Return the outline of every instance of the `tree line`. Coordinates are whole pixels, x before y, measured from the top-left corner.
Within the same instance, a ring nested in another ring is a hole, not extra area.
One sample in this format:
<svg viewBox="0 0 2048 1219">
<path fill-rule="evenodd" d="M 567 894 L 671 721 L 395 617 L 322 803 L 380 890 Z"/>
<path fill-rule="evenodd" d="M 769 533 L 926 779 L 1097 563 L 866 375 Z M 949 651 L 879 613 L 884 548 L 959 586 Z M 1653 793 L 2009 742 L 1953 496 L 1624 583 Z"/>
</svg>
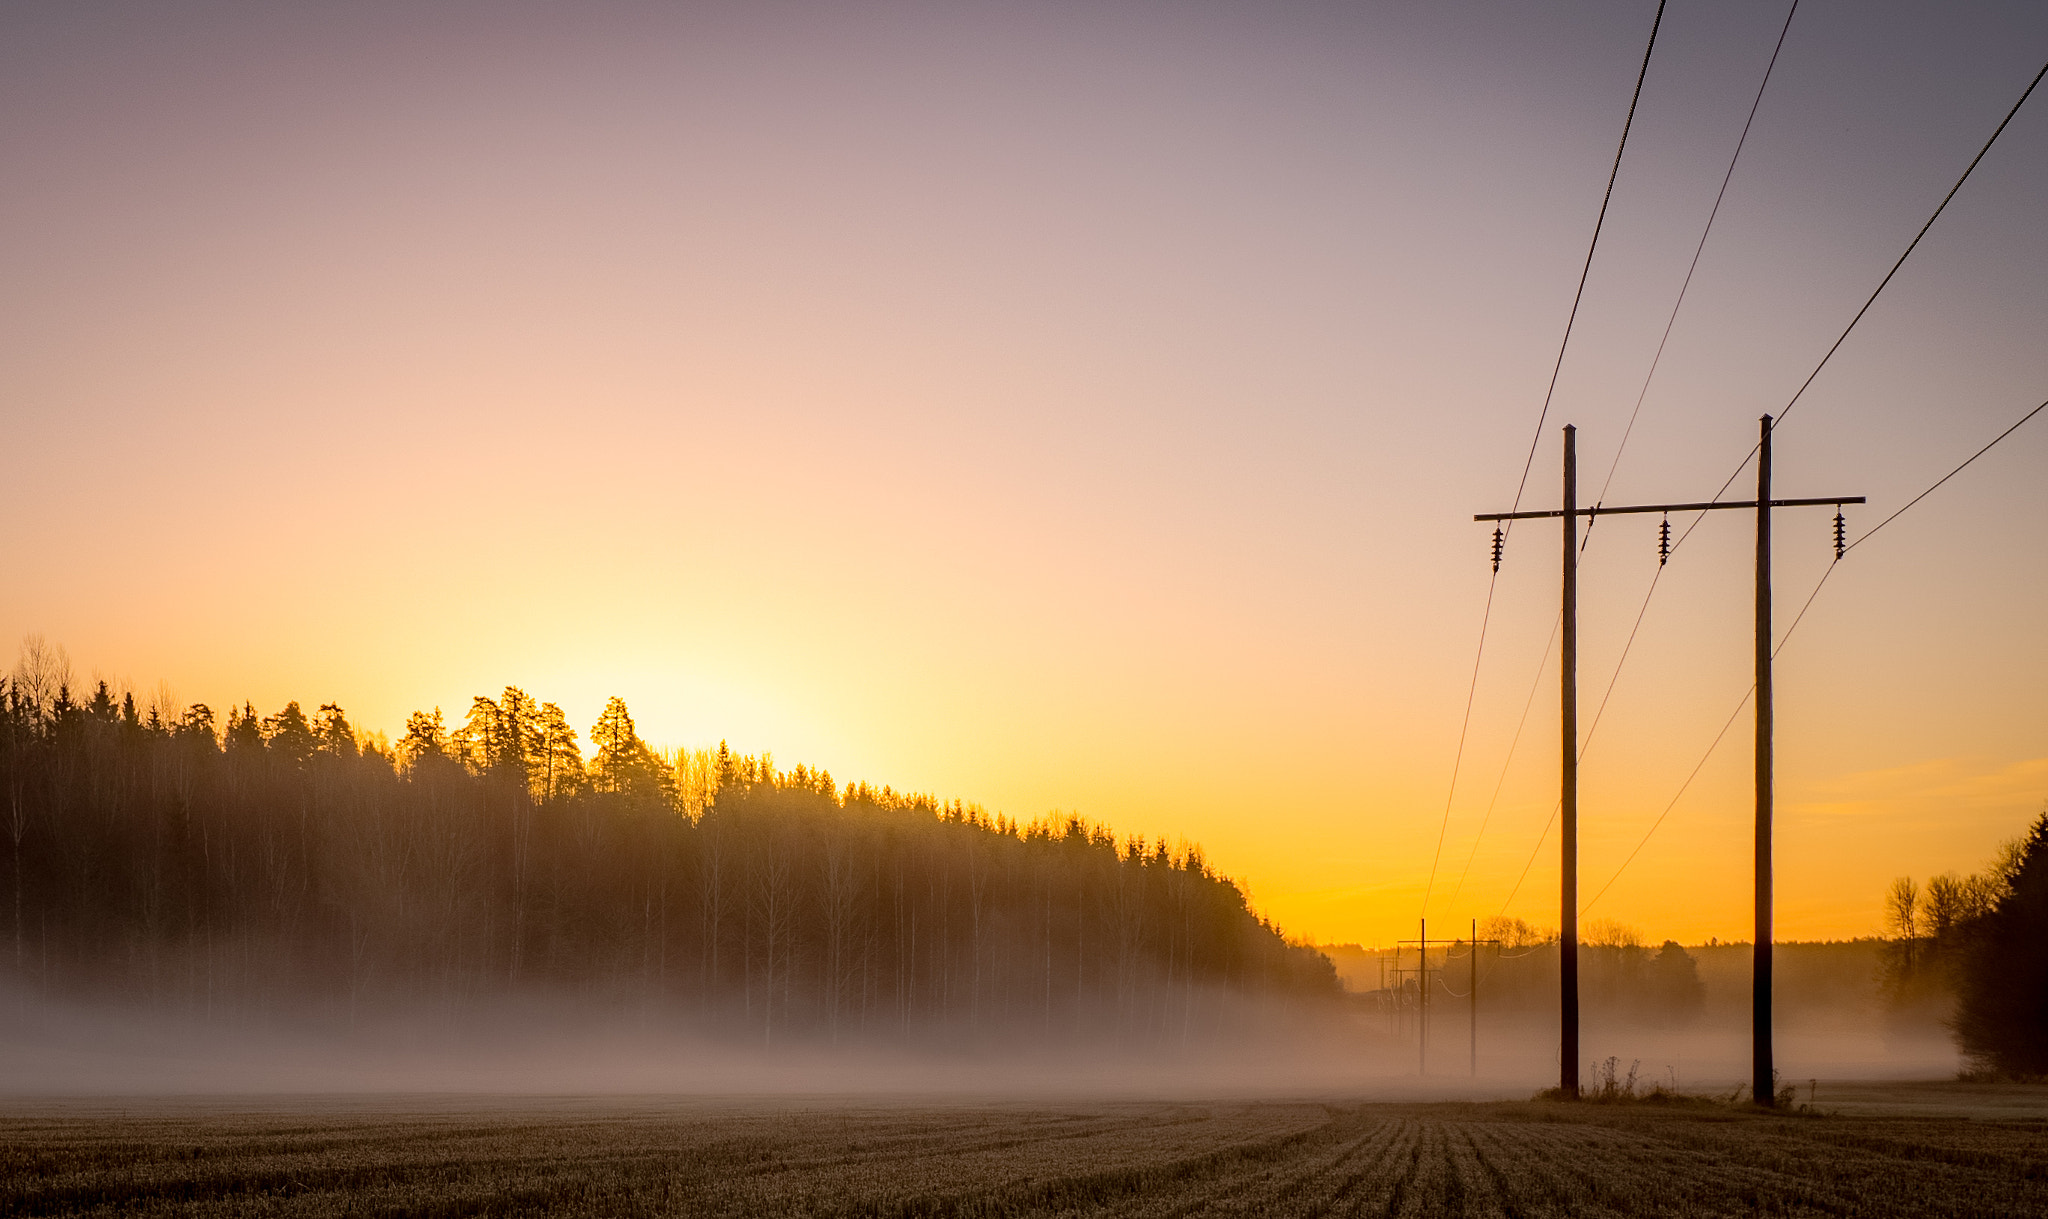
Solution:
<svg viewBox="0 0 2048 1219">
<path fill-rule="evenodd" d="M 1272 1004 L 1328 1003 L 1341 992 L 1329 960 L 1288 940 L 1193 848 L 1118 837 L 1075 816 L 1021 823 L 969 805 L 836 780 L 827 772 L 727 750 L 659 752 L 639 737 L 625 703 L 613 698 L 589 732 L 590 756 L 560 709 L 515 687 L 475 700 L 458 726 L 435 711 L 412 714 L 398 742 L 357 729 L 339 706 L 289 704 L 270 715 L 156 698 L 145 708 L 103 681 L 76 695 L 63 654 L 32 638 L 0 692 L 0 768 L 8 848 L 5 962 L 17 985 L 86 997 L 119 998 L 194 1013 L 364 1013 L 427 1007 L 459 1012 L 516 995 L 568 995 L 766 1040 L 1011 1035 L 1183 1038 L 1210 1033 Z"/>
<path fill-rule="evenodd" d="M 1896 878 L 1887 892 L 1885 906 L 1889 945 L 1884 981 L 1895 1003 L 1908 1006 L 1952 1003 L 1947 1021 L 1964 1055 L 1985 1075 L 2021 1078 L 2048 1077 L 2048 812 L 2041 813 L 2022 836 L 2002 846 L 1986 869 L 1969 877 L 1947 872 L 1919 885 L 1910 877 Z"/>
<path fill-rule="evenodd" d="M 1400 1021 L 1412 1016 L 1421 1003 L 1425 975 L 1431 1005 L 1463 1004 L 1475 979 L 1480 989 L 1479 1005 L 1488 1011 L 1528 1016 L 1546 1015 L 1556 1009 L 1561 974 L 1559 938 L 1555 930 L 1533 926 L 1519 917 L 1497 915 L 1477 920 L 1477 961 L 1472 941 L 1457 934 L 1428 952 L 1426 975 L 1419 973 L 1415 948 L 1354 950 L 1373 965 L 1382 985 L 1364 988 L 1380 1016 Z M 1637 929 L 1609 920 L 1596 920 L 1588 925 L 1579 947 L 1580 992 L 1583 1009 L 1591 1019 L 1612 1019 L 1649 1027 L 1683 1028 L 1697 1021 L 1703 1009 L 1705 992 L 1694 956 L 1672 939 L 1651 948 Z"/>
</svg>

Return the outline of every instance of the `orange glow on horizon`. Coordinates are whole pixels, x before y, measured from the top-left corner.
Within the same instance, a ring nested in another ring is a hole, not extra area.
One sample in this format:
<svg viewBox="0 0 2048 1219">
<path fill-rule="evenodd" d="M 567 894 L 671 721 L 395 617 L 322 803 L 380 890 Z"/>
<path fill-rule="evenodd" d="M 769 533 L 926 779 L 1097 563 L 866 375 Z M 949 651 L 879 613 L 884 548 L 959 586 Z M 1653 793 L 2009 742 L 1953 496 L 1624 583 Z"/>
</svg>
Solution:
<svg viewBox="0 0 2048 1219">
<path fill-rule="evenodd" d="M 1600 11 L 1350 11 L 1288 6 L 1241 13 L 731 11 L 715 6 L 518 17 L 270 14 L 197 30 L 159 12 L 114 29 L 27 17 L 0 56 L 12 183 L 0 209 L 11 290 L 0 304 L 12 524 L 0 541 L 0 642 L 40 631 L 91 674 L 213 705 L 335 702 L 374 730 L 515 683 L 586 728 L 617 694 L 655 745 L 734 747 L 1029 819 L 1070 811 L 1129 835 L 1195 842 L 1292 936 L 1384 944 L 1431 920 L 1512 914 L 1555 927 L 1556 834 L 1535 847 L 1556 798 L 1556 533 L 1533 521 L 1508 538 L 1466 750 L 1444 815 L 1488 582 L 1483 512 L 1512 502 L 1642 46 Z M 1892 876 L 1978 868 L 2048 800 L 2045 419 L 1845 559 L 1779 663 L 1779 936 L 1869 935 Z M 2033 70 L 2031 34 L 1904 13 L 1875 31 L 1804 11 L 1610 491 L 1611 499 L 1706 498 L 1816 361 Z M 1783 493 L 1863 492 L 1851 536 L 1905 502 L 2048 391 L 2048 239 L 2035 210 L 2048 179 L 2048 110 L 2025 111 L 1778 437 Z M 1557 425 L 1575 423 L 1592 486 L 1615 453 L 1781 15 L 1732 9 L 1677 19 L 1644 102 L 1524 505 L 1556 497 Z M 1706 522 L 1665 572 L 1584 760 L 1582 889 L 1597 893 L 1657 819 L 1749 685 L 1749 534 L 1739 519 Z M 1749 936 L 1749 750 L 1746 713 L 1592 916 L 1691 942 Z M 1585 552 L 1580 722 L 1594 720 L 1655 570 L 1654 519 L 1602 519 Z M 1833 556 L 1824 512 L 1779 524 L 1781 627 Z"/>
</svg>

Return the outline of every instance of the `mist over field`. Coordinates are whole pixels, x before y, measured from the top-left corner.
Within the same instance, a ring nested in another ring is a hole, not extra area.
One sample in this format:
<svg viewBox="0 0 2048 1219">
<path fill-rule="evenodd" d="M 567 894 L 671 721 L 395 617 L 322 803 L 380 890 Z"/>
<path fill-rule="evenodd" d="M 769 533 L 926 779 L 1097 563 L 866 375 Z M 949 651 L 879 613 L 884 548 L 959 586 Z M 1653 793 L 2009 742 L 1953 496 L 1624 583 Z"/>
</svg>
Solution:
<svg viewBox="0 0 2048 1219">
<path fill-rule="evenodd" d="M 1556 1081 L 1555 957 L 1549 952 L 1520 978 L 1483 962 L 1476 1060 L 1468 1004 L 1446 988 L 1435 997 L 1423 1048 L 1413 1005 L 1388 1008 L 1385 996 L 1358 990 L 1329 1003 L 1254 1001 L 1212 991 L 1195 996 L 1206 1026 L 1187 1035 L 1146 1032 L 928 1031 L 918 1038 L 797 1035 L 775 1044 L 692 1020 L 687 1014 L 568 996 L 508 996 L 459 1010 L 387 1004 L 355 1012 L 311 1002 L 286 1011 L 222 1010 L 211 1016 L 151 1008 L 140 996 L 52 1000 L 12 986 L 0 1002 L 0 1091 L 19 1096 L 226 1095 L 311 1093 L 644 1094 L 867 1098 L 1162 1099 L 1331 1096 L 1409 1100 L 1522 1098 Z M 1936 1007 L 1898 1008 L 1879 989 L 1882 942 L 1781 945 L 1776 1040 L 1779 1069 L 1804 1100 L 1842 1080 L 1952 1078 L 1960 1058 Z M 1735 1095 L 1750 1063 L 1746 944 L 1689 949 L 1703 967 L 1700 1006 L 1676 1019 L 1587 996 L 1582 1033 L 1588 1090 L 1596 1090 L 1609 1056 L 1618 1080 L 1694 1094 Z M 1603 949 L 1586 948 L 1590 992 L 1598 986 Z M 1364 954 L 1338 950 L 1336 960 L 1353 966 Z"/>
<path fill-rule="evenodd" d="M 210 1024 L 116 1008 L 29 1003 L 10 1000 L 0 1047 L 0 1091 L 20 1096 L 217 1095 L 311 1093 L 656 1094 L 910 1097 L 1169 1098 L 1342 1095 L 1368 1099 L 1520 1098 L 1555 1082 L 1555 1021 L 1482 1014 L 1477 1076 L 1467 1075 L 1468 1026 L 1462 1013 L 1446 1013 L 1431 1028 L 1430 1074 L 1419 1075 L 1413 1030 L 1397 1038 L 1370 1020 L 1196 1046 L 1028 1042 L 952 1048 L 799 1044 L 770 1048 L 588 1013 L 519 1006 L 463 1024 L 394 1015 L 355 1029 L 280 1027 L 230 1019 Z M 1781 1071 L 1806 1100 L 1807 1081 L 1937 1078 L 1954 1075 L 1958 1056 L 1939 1026 L 1895 1027 L 1876 1015 L 1843 1010 L 1781 1020 L 1776 1041 Z M 1739 1019 L 1680 1031 L 1606 1020 L 1591 1012 L 1582 1035 L 1590 1064 L 1613 1054 L 1622 1075 L 1637 1066 L 1643 1089 L 1659 1082 L 1686 1092 L 1727 1094 L 1739 1086 L 1750 1062 L 1747 1028 Z"/>
<path fill-rule="evenodd" d="M 1581 1052 L 1589 1065 L 1614 1057 L 1622 1074 L 1637 1065 L 1643 1086 L 1660 1083 L 1684 1091 L 1730 1090 L 1749 1074 L 1753 948 L 1746 943 L 1644 945 L 1630 929 L 1613 926 L 1609 936 L 1632 942 L 1581 943 Z M 1960 1060 L 1947 1022 L 1953 997 L 1939 985 L 1904 1002 L 1896 991 L 1897 944 L 1873 938 L 1842 942 L 1779 943 L 1775 950 L 1774 1027 L 1778 1066 L 1784 1081 L 1830 1078 L 1888 1079 L 1953 1076 Z M 1548 939 L 1513 947 L 1482 946 L 1479 956 L 1478 1062 L 1481 1071 L 1545 1085 L 1556 1081 L 1557 945 Z M 1416 953 L 1326 945 L 1346 985 L 1386 1010 L 1376 1023 L 1398 1029 L 1410 1048 L 1410 1071 L 1418 1058 L 1413 973 Z M 1431 1063 L 1439 1074 L 1465 1068 L 1471 1060 L 1470 959 L 1461 943 L 1444 953 L 1432 949 Z M 1378 989 L 1396 967 L 1410 973 L 1400 990 Z"/>
</svg>

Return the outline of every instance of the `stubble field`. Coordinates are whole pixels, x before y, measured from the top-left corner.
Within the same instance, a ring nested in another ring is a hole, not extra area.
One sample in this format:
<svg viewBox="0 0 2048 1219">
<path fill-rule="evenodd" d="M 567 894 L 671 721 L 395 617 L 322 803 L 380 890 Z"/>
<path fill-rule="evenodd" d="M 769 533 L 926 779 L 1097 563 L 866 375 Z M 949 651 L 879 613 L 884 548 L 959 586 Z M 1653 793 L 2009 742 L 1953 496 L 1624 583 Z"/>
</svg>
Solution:
<svg viewBox="0 0 2048 1219">
<path fill-rule="evenodd" d="M 1252 1103 L 852 1105 L 845 1103 L 600 1101 L 316 1101 L 255 1103 L 13 1104 L 0 1116 L 0 1212 L 14 1214 L 1049 1216 L 1338 1215 L 1455 1216 L 1746 1215 L 2002 1216 L 2048 1213 L 2048 1119 L 1764 1114 L 1717 1108 L 1637 1105 Z"/>
</svg>

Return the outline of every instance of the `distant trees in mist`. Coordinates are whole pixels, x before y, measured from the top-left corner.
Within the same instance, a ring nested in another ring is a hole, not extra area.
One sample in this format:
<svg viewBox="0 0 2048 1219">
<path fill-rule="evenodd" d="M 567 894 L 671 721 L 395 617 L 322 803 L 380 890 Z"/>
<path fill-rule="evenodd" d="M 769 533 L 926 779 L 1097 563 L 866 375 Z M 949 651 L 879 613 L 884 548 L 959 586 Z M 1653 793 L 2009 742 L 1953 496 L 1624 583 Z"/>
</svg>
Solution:
<svg viewBox="0 0 2048 1219">
<path fill-rule="evenodd" d="M 1013 1033 L 1185 1036 L 1223 1018 L 1229 996 L 1325 1001 L 1340 993 L 1329 959 L 1286 941 L 1196 849 L 1125 840 L 1075 817 L 1020 824 L 970 806 L 835 781 L 829 773 L 718 750 L 661 754 L 640 739 L 624 702 L 613 698 L 590 731 L 590 757 L 559 708 L 513 687 L 474 701 L 458 726 L 436 711 L 413 714 L 396 744 L 354 727 L 339 706 L 213 709 L 160 694 L 144 706 L 102 682 L 78 694 L 61 654 L 32 639 L 0 693 L 0 783 L 4 783 L 8 902 L 0 921 L 0 973 L 51 992 L 137 999 L 194 1014 L 438 1007 L 457 1012 L 513 994 L 574 995 L 770 1040 Z"/>
<path fill-rule="evenodd" d="M 1637 929 L 1613 920 L 1593 920 L 1585 926 L 1579 949 L 1581 1002 L 1590 1014 L 1652 1027 L 1683 1027 L 1692 1024 L 1702 1012 L 1704 991 L 1694 956 L 1673 940 L 1649 947 Z M 1497 956 L 1493 949 L 1481 950 L 1481 985 L 1505 1006 L 1546 1011 L 1557 1003 L 1559 963 L 1556 933 L 1531 927 L 1521 919 L 1495 917 L 1480 922 L 1481 938 L 1501 941 Z M 1485 976 L 1491 963 L 1498 973 L 1492 979 Z M 1463 986 L 1454 971 L 1448 981 Z"/>
<path fill-rule="evenodd" d="M 1636 929 L 1608 920 L 1595 920 L 1586 927 L 1579 949 L 1581 999 L 1589 1016 L 1649 1027 L 1680 1028 L 1694 1023 L 1703 1011 L 1705 990 L 1694 955 L 1673 940 L 1650 948 Z M 1455 934 L 1448 940 L 1433 940 L 1428 959 L 1431 1004 L 1462 1004 L 1469 998 L 1475 964 L 1482 1010 L 1536 1018 L 1555 1011 L 1561 982 L 1558 934 L 1515 917 L 1495 916 L 1477 921 L 1478 955 L 1474 962 L 1470 940 Z M 1351 984 L 1362 992 L 1383 1017 L 1411 1015 L 1420 1004 L 1420 982 L 1416 974 L 1417 954 L 1411 944 L 1398 950 L 1336 945 L 1328 950 L 1349 960 Z"/>
</svg>

